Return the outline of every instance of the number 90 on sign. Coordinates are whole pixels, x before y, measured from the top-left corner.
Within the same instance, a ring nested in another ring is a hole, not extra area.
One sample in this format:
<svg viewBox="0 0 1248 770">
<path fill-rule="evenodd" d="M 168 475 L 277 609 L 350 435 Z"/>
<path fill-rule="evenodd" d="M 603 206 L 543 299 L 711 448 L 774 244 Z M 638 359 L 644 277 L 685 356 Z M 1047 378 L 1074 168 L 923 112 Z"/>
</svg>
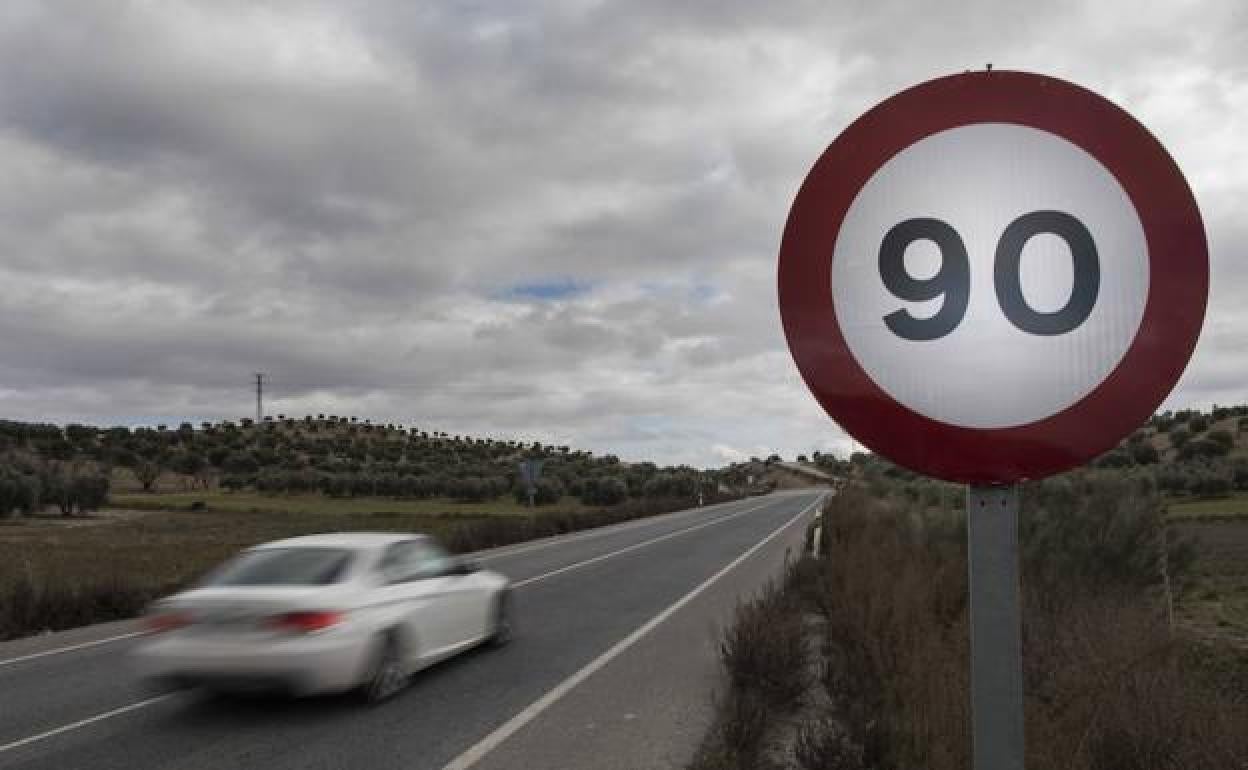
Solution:
<svg viewBox="0 0 1248 770">
<path fill-rule="evenodd" d="M 1100 268 L 1094 240 L 1084 225 L 1075 217 L 1061 211 L 1035 211 L 1015 219 L 1006 229 L 996 247 L 994 263 L 994 285 L 997 299 L 1006 318 L 1022 331 L 1039 335 L 1059 335 L 1072 331 L 1087 319 L 1095 304 L 1100 282 Z M 963 319 L 969 302 L 970 270 L 966 247 L 955 229 L 942 220 L 924 217 L 905 220 L 888 231 L 882 242 L 879 255 L 879 271 L 885 287 L 900 299 L 916 302 L 942 298 L 940 311 L 927 318 L 916 317 L 904 308 L 888 314 L 883 319 L 893 333 L 907 340 L 935 340 L 952 332 Z M 1053 312 L 1037 311 L 1027 300 L 1022 289 L 1021 266 L 1024 247 L 1032 237 L 1045 233 L 1059 236 L 1069 247 L 1073 265 L 1073 280 L 1069 299 L 1063 307 Z M 937 246 L 941 256 L 940 268 L 930 278 L 918 279 L 908 273 L 905 266 L 905 250 L 917 240 L 929 240 Z"/>
</svg>

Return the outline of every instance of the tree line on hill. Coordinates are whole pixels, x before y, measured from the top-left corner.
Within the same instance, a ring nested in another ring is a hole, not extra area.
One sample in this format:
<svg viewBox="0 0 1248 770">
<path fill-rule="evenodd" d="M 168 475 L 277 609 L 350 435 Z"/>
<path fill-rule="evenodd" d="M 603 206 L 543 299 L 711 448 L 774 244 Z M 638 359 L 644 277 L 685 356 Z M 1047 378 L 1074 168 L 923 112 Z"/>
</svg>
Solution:
<svg viewBox="0 0 1248 770">
<path fill-rule="evenodd" d="M 126 468 L 143 489 L 151 492 L 163 476 L 177 478 L 185 489 L 255 490 L 267 494 L 318 493 L 333 497 L 449 498 L 460 501 L 483 501 L 514 493 L 517 500 L 528 501 L 527 486 L 520 479 L 518 463 L 534 458 L 544 462 L 533 500 L 542 506 L 572 495 L 588 505 L 608 506 L 639 498 L 711 498 L 720 487 L 719 474 L 685 466 L 661 468 L 653 463 L 624 463 L 612 455 L 599 456 L 561 446 L 468 437 L 324 414 L 296 419 L 279 416 L 257 424 L 251 420 L 136 428 L 0 421 L 0 515 L 37 510 L 56 502 L 64 513 L 93 510 L 106 502 L 113 469 Z"/>
<path fill-rule="evenodd" d="M 1248 405 L 1231 407 L 1215 406 L 1209 413 L 1196 410 L 1167 411 L 1155 416 L 1120 443 L 1088 464 L 1087 469 L 1133 476 L 1168 496 L 1216 499 L 1248 490 Z M 867 481 L 877 492 L 896 481 L 906 482 L 906 494 L 931 506 L 947 503 L 951 496 L 960 498 L 963 493 L 960 487 L 922 477 L 873 454 L 855 452 L 850 461 L 854 475 Z"/>
</svg>

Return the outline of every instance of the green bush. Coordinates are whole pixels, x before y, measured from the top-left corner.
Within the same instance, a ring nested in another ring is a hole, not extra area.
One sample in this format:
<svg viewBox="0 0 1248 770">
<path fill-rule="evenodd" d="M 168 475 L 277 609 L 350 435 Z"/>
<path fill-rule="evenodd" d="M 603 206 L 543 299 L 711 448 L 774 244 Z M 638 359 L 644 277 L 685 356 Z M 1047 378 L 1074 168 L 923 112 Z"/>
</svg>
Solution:
<svg viewBox="0 0 1248 770">
<path fill-rule="evenodd" d="M 1076 591 L 1133 590 L 1159 582 L 1158 560 L 1163 522 L 1160 499 L 1155 492 L 1142 488 L 1136 479 L 1115 475 L 1072 474 L 1025 485 L 1019 525 L 1024 571 L 1031 589 L 1054 602 L 1068 601 Z M 1175 539 L 1169 543 L 1169 570 L 1173 579 L 1188 571 L 1195 557 L 1191 543 Z"/>
<path fill-rule="evenodd" d="M 629 492 L 627 484 L 622 479 L 611 477 L 596 477 L 585 480 L 581 486 L 580 498 L 586 505 L 599 505 L 606 506 L 618 504 L 627 499 Z"/>
<path fill-rule="evenodd" d="M 1229 451 L 1228 445 L 1206 438 L 1197 438 L 1186 442 L 1179 452 L 1179 459 L 1188 460 L 1194 458 L 1212 458 L 1225 456 Z"/>
<path fill-rule="evenodd" d="M 1159 463 L 1160 457 L 1158 450 L 1150 443 L 1144 442 L 1134 444 L 1131 448 L 1131 456 L 1135 463 L 1141 465 L 1149 465 Z"/>
<path fill-rule="evenodd" d="M 1234 437 L 1229 430 L 1219 429 L 1210 432 L 1207 437 L 1210 440 L 1223 446 L 1228 450 L 1232 448 L 1234 444 Z"/>
<path fill-rule="evenodd" d="M 42 488 L 39 478 L 10 467 L 0 467 L 0 518 L 17 512 L 28 514 L 38 510 L 42 505 Z"/>
</svg>

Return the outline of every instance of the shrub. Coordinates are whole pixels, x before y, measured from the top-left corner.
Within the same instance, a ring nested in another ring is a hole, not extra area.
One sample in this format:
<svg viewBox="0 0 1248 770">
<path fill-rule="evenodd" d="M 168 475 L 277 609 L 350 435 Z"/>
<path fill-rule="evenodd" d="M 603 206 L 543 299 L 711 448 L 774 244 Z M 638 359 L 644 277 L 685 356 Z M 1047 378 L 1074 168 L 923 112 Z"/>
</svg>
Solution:
<svg viewBox="0 0 1248 770">
<path fill-rule="evenodd" d="M 1185 460 L 1195 458 L 1211 458 L 1224 456 L 1229 452 L 1229 446 L 1207 438 L 1197 438 L 1186 442 L 1179 452 L 1179 458 Z"/>
<path fill-rule="evenodd" d="M 585 504 L 606 506 L 620 503 L 627 499 L 629 491 L 626 483 L 621 479 L 613 477 L 596 477 L 585 480 L 582 484 L 580 498 Z"/>
<path fill-rule="evenodd" d="M 99 473 L 77 473 L 70 479 L 70 495 L 72 504 L 77 506 L 79 512 L 95 511 L 107 503 L 109 490 L 109 478 Z"/>
<path fill-rule="evenodd" d="M 1023 491 L 1024 502 L 1019 523 L 1023 568 L 1032 590 L 1058 604 L 1081 592 L 1137 589 L 1156 584 L 1159 580 L 1158 559 L 1163 523 L 1160 500 L 1154 492 L 1140 489 L 1131 479 L 1118 476 L 1073 476 L 1028 484 Z M 1170 543 L 1169 566 L 1171 577 L 1178 577 L 1190 567 L 1194 558 L 1191 543 L 1176 539 Z"/>
<path fill-rule="evenodd" d="M 735 691 L 757 693 L 767 705 L 780 709 L 792 709 L 804 691 L 807 653 L 802 624 L 802 615 L 793 598 L 774 585 L 770 585 L 754 600 L 738 605 L 731 627 L 726 631 L 720 647 L 720 655 L 728 674 L 730 685 Z"/>
<path fill-rule="evenodd" d="M 1240 490 L 1248 489 L 1248 460 L 1241 458 L 1237 458 L 1233 463 L 1231 467 L 1231 481 L 1235 489 Z"/>
<path fill-rule="evenodd" d="M 1 467 L 0 472 L 0 518 L 18 512 L 28 514 L 38 510 L 42 504 L 42 489 L 38 477 L 7 467 Z"/>
<path fill-rule="evenodd" d="M 801 770 L 867 770 L 870 766 L 866 764 L 862 747 L 855 743 L 847 730 L 837 719 L 824 717 L 803 725 L 799 730 L 794 751 L 794 757 Z"/>
<path fill-rule="evenodd" d="M 692 472 L 661 472 L 656 474 L 643 484 L 642 489 L 643 496 L 651 498 L 673 498 L 680 497 L 691 499 L 696 496 L 700 485 L 698 475 Z"/>
<path fill-rule="evenodd" d="M 1234 437 L 1229 430 L 1219 429 L 1210 432 L 1207 437 L 1210 440 L 1223 446 L 1228 450 L 1232 448 L 1234 444 Z"/>
<path fill-rule="evenodd" d="M 1228 496 L 1233 487 L 1231 474 L 1211 469 L 1206 469 L 1193 473 L 1188 480 L 1188 490 L 1192 495 L 1204 498 L 1215 498 Z"/>
<path fill-rule="evenodd" d="M 1160 459 L 1159 453 L 1155 447 L 1150 443 L 1146 442 L 1143 442 L 1132 445 L 1131 449 L 1131 456 L 1135 463 L 1141 465 L 1148 465 L 1158 463 Z"/>
<path fill-rule="evenodd" d="M 13 581 L 0 585 L 0 605 L 6 609 L 0 616 L 0 640 L 17 637 L 38 630 L 55 630 L 135 616 L 151 600 L 170 591 L 172 586 L 143 585 L 116 575 L 92 578 L 87 583 L 75 583 L 56 580 L 38 580 L 26 573 Z"/>
</svg>

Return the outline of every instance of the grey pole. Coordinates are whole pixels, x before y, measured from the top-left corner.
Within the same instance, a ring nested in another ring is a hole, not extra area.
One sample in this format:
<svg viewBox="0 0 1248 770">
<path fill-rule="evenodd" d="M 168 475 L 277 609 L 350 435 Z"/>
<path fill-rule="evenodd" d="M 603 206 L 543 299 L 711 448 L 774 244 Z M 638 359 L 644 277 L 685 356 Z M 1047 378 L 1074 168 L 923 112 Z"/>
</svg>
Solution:
<svg viewBox="0 0 1248 770">
<path fill-rule="evenodd" d="M 1020 591 L 1018 545 L 1019 486 L 968 487 L 968 546 L 971 638 L 971 692 L 974 770 L 1024 770 L 1024 714 L 1022 676 Z"/>
</svg>

